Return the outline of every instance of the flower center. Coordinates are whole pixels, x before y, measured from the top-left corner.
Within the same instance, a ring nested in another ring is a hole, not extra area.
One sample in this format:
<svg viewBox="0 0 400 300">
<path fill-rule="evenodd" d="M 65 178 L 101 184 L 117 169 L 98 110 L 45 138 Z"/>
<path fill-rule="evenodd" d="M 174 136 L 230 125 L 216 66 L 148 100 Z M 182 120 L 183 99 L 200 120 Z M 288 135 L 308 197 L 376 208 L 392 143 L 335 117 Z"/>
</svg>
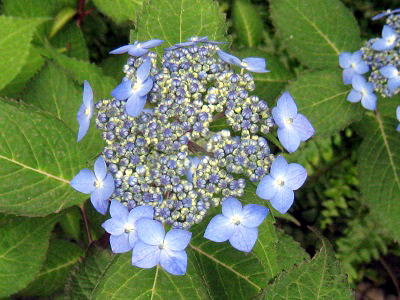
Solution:
<svg viewBox="0 0 400 300">
<path fill-rule="evenodd" d="M 242 62 L 241 65 L 243 68 L 247 68 L 248 67 L 248 63 L 244 62 Z"/>
<path fill-rule="evenodd" d="M 129 233 L 134 230 L 134 227 L 130 224 L 125 224 L 124 229 L 125 233 Z"/>
<path fill-rule="evenodd" d="M 95 187 L 98 188 L 102 188 L 104 186 L 104 182 L 101 180 L 96 180 L 95 183 Z"/>
<path fill-rule="evenodd" d="M 287 125 L 291 125 L 293 122 L 293 118 L 285 118 L 284 123 Z"/>
<path fill-rule="evenodd" d="M 141 48 L 142 47 L 141 43 L 137 43 L 136 46 L 137 48 Z"/>
<path fill-rule="evenodd" d="M 388 38 L 387 39 L 387 43 L 388 45 L 392 45 L 395 41 L 396 40 L 396 36 L 394 35 L 393 35 Z"/>
<path fill-rule="evenodd" d="M 353 64 L 352 62 L 350 66 L 352 66 L 350 67 L 354 69 L 356 66 L 357 65 L 353 62 Z"/>
<path fill-rule="evenodd" d="M 283 179 L 284 178 L 279 178 L 275 179 L 275 184 L 281 187 L 284 186 L 285 182 Z"/>
<path fill-rule="evenodd" d="M 160 250 L 164 249 L 164 244 L 159 244 L 158 247 Z"/>
<path fill-rule="evenodd" d="M 86 108 L 84 112 L 85 115 L 88 116 L 90 115 L 91 109 L 90 108 Z"/>
<path fill-rule="evenodd" d="M 231 222 L 235 225 L 240 225 L 242 221 L 242 217 L 238 215 L 235 215 L 231 217 Z"/>
<path fill-rule="evenodd" d="M 135 93 L 137 91 L 141 88 L 142 84 L 142 81 L 140 81 L 139 78 L 133 86 L 132 89 Z"/>
</svg>

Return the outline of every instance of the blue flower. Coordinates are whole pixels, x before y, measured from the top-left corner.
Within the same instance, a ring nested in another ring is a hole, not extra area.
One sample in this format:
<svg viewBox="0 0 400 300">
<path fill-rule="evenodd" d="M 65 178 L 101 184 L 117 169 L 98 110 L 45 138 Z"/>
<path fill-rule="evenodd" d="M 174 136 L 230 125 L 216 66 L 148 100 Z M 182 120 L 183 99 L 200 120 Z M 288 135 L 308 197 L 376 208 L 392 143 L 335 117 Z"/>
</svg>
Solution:
<svg viewBox="0 0 400 300">
<path fill-rule="evenodd" d="M 266 69 L 266 64 L 265 59 L 261 58 L 249 57 L 242 60 L 236 57 L 221 50 L 218 50 L 217 52 L 220 58 L 226 63 L 236 65 L 247 70 L 251 72 L 262 73 L 268 72 L 270 71 Z"/>
<path fill-rule="evenodd" d="M 292 191 L 299 189 L 304 183 L 307 177 L 307 170 L 299 164 L 293 163 L 288 164 L 283 156 L 278 156 L 273 162 L 269 174 L 263 177 L 257 187 L 256 193 L 261 199 L 270 200 L 272 206 L 278 211 L 283 214 L 287 212 L 293 203 L 294 199 L 294 192 Z"/>
<path fill-rule="evenodd" d="M 388 65 L 379 69 L 380 72 L 384 77 L 388 79 L 388 87 L 391 92 L 393 92 L 399 88 L 400 86 L 400 76 L 399 72 L 396 67 L 395 67 L 392 65 Z"/>
<path fill-rule="evenodd" d="M 88 169 L 83 169 L 71 180 L 70 185 L 76 190 L 82 193 L 91 195 L 91 201 L 95 209 L 100 213 L 104 215 L 107 210 L 109 201 L 108 200 L 114 191 L 114 180 L 111 174 L 107 172 L 106 164 L 103 158 L 100 155 L 96 160 L 94 166 L 94 172 Z"/>
<path fill-rule="evenodd" d="M 352 83 L 352 79 L 355 74 L 363 74 L 369 71 L 369 67 L 366 62 L 362 60 L 362 52 L 360 51 L 353 52 L 355 53 L 344 52 L 339 55 L 339 62 L 340 66 L 344 69 L 343 72 L 342 76 L 344 84 L 350 84 Z"/>
<path fill-rule="evenodd" d="M 311 124 L 305 116 L 297 112 L 297 106 L 289 92 L 284 92 L 277 102 L 277 106 L 272 109 L 272 115 L 274 120 L 278 127 L 278 136 L 279 140 L 283 146 L 288 152 L 292 152 L 296 151 L 299 146 L 301 141 L 305 141 L 313 135 L 315 131 Z"/>
<path fill-rule="evenodd" d="M 199 43 L 218 44 L 224 44 L 224 42 L 210 41 L 207 36 L 201 37 L 195 36 L 190 38 L 185 42 L 178 43 L 168 48 L 165 48 L 166 51 L 178 49 L 179 48 L 193 46 L 198 44 Z"/>
<path fill-rule="evenodd" d="M 400 9 L 394 9 L 393 11 L 389 9 L 389 10 L 383 12 L 371 18 L 373 21 L 378 20 L 384 17 L 400 12 Z"/>
<path fill-rule="evenodd" d="M 137 41 L 134 42 L 134 44 L 129 44 L 110 51 L 110 54 L 120 54 L 127 53 L 132 56 L 142 56 L 148 53 L 150 48 L 153 48 L 158 46 L 162 44 L 164 40 L 154 39 L 153 39 L 148 41 L 140 43 Z"/>
<path fill-rule="evenodd" d="M 366 81 L 364 77 L 360 75 L 355 75 L 352 80 L 352 85 L 353 89 L 352 90 L 347 97 L 347 100 L 354 103 L 361 101 L 362 106 L 366 109 L 371 110 L 375 110 L 376 108 L 377 97 L 374 93 L 374 85 Z"/>
<path fill-rule="evenodd" d="M 153 219 L 154 211 L 153 207 L 149 206 L 138 206 L 129 211 L 127 207 L 116 200 L 112 200 L 110 207 L 110 211 L 111 219 L 106 220 L 102 225 L 102 226 L 107 232 L 111 234 L 110 239 L 111 248 L 114 253 L 121 253 L 126 252 L 132 249 L 136 243 L 138 239 L 136 227 L 136 222 L 140 219 L 144 218 Z"/>
<path fill-rule="evenodd" d="M 150 59 L 145 59 L 142 63 L 137 70 L 136 75 L 136 80 L 134 84 L 132 81 L 125 77 L 120 84 L 111 92 L 111 95 L 118 100 L 124 100 L 128 99 L 126 103 L 126 110 L 129 115 L 134 117 L 139 115 L 142 111 L 146 103 L 147 95 L 153 87 L 153 81 L 151 77 L 150 78 L 151 63 Z"/>
<path fill-rule="evenodd" d="M 222 213 L 212 218 L 205 231 L 204 237 L 215 242 L 224 242 L 228 240 L 233 247 L 240 251 L 246 252 L 250 252 L 255 244 L 258 236 L 258 227 L 266 217 L 269 211 L 266 207 L 254 204 L 249 204 L 243 207 L 239 200 L 233 197 L 229 197 L 222 202 Z"/>
<path fill-rule="evenodd" d="M 77 120 L 79 124 L 78 136 L 77 141 L 79 142 L 86 134 L 88 130 L 90 125 L 90 121 L 93 115 L 94 108 L 93 97 L 93 92 L 91 87 L 88 81 L 85 80 L 84 83 L 83 98 L 83 102 L 77 114 Z"/>
<path fill-rule="evenodd" d="M 185 250 L 191 238 L 191 233 L 188 231 L 180 229 L 171 229 L 166 235 L 163 225 L 158 221 L 143 218 L 136 223 L 136 226 L 139 239 L 133 248 L 132 263 L 135 266 L 142 268 L 152 268 L 158 264 L 168 272 L 174 275 L 184 275 L 187 267 L 187 255 Z"/>
<path fill-rule="evenodd" d="M 400 122 L 400 106 L 398 106 L 396 110 L 397 121 L 398 120 Z M 397 126 L 397 131 L 399 131 L 400 133 L 400 124 Z"/>
<path fill-rule="evenodd" d="M 372 49 L 379 51 L 389 50 L 394 48 L 397 42 L 398 37 L 397 34 L 394 29 L 387 25 L 384 25 L 382 33 L 382 37 L 375 41 L 372 45 Z"/>
<path fill-rule="evenodd" d="M 190 165 L 187 170 L 186 172 L 186 176 L 188 181 L 192 182 L 193 178 L 193 174 L 194 174 L 201 160 L 197 157 L 191 157 L 189 158 L 190 162 Z"/>
</svg>

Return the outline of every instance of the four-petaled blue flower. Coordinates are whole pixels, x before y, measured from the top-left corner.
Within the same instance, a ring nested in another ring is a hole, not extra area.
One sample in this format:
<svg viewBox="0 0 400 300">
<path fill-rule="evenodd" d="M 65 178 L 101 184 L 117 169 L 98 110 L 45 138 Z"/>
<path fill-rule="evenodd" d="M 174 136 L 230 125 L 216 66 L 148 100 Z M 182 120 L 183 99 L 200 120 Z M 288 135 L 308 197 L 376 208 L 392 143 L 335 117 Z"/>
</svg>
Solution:
<svg viewBox="0 0 400 300">
<path fill-rule="evenodd" d="M 83 98 L 83 102 L 78 111 L 77 116 L 77 120 L 79 124 L 78 136 L 77 141 L 79 142 L 86 134 L 88 130 L 90 125 L 90 121 L 93 115 L 94 106 L 93 99 L 93 92 L 91 87 L 88 81 L 85 80 L 84 83 Z"/>
<path fill-rule="evenodd" d="M 192 182 L 193 178 L 193 176 L 201 160 L 199 157 L 191 157 L 189 158 L 190 162 L 190 165 L 187 170 L 186 172 L 186 176 L 188 181 Z"/>
<path fill-rule="evenodd" d="M 141 268 L 152 268 L 158 264 L 168 272 L 175 275 L 184 275 L 187 267 L 187 255 L 185 250 L 191 238 L 191 232 L 180 229 L 171 229 L 166 235 L 163 225 L 159 221 L 143 218 L 136 223 L 137 230 L 139 239 L 136 243 L 133 249 L 132 262 L 133 265 Z"/>
<path fill-rule="evenodd" d="M 398 38 L 397 34 L 394 29 L 387 25 L 384 25 L 382 33 L 382 37 L 377 40 L 372 44 L 372 48 L 377 51 L 381 51 L 390 50 L 394 48 L 397 42 Z"/>
<path fill-rule="evenodd" d="M 294 192 L 292 191 L 299 189 L 304 183 L 307 177 L 307 172 L 305 168 L 296 163 L 292 163 L 288 164 L 283 156 L 278 156 L 273 162 L 269 174 L 263 177 L 257 187 L 256 193 L 261 199 L 270 200 L 272 206 L 278 211 L 283 214 L 287 212 L 293 203 L 294 199 Z"/>
<path fill-rule="evenodd" d="M 82 193 L 91 195 L 91 202 L 96 210 L 100 213 L 104 215 L 107 211 L 110 196 L 113 194 L 115 186 L 114 184 L 114 180 L 111 174 L 107 172 L 107 167 L 105 162 L 102 156 L 99 156 L 96 160 L 94 166 L 94 172 L 88 169 L 83 169 L 71 180 L 70 184 L 73 188 Z"/>
<path fill-rule="evenodd" d="M 400 122 L 400 106 L 398 106 L 396 110 L 397 121 L 398 120 Z M 400 124 L 397 126 L 397 131 L 399 131 L 400 133 Z"/>
<path fill-rule="evenodd" d="M 237 57 L 227 53 L 221 50 L 218 50 L 217 52 L 220 58 L 226 63 L 236 65 L 247 70 L 251 72 L 260 73 L 270 72 L 266 68 L 266 63 L 264 58 L 259 58 L 251 57 L 245 58 L 241 60 Z"/>
<path fill-rule="evenodd" d="M 274 120 L 278 127 L 278 136 L 279 140 L 283 146 L 288 152 L 292 152 L 296 151 L 299 146 L 301 141 L 305 141 L 313 135 L 315 131 L 311 124 L 305 116 L 297 112 L 297 106 L 289 92 L 284 92 L 277 102 L 277 106 L 272 109 L 272 115 Z"/>
<path fill-rule="evenodd" d="M 355 74 L 363 74 L 369 71 L 369 67 L 366 62 L 362 60 L 362 52 L 360 51 L 353 52 L 355 53 L 344 52 L 339 55 L 339 62 L 340 66 L 344 69 L 343 72 L 342 76 L 344 84 L 351 84 L 352 82 L 352 78 L 353 78 Z"/>
<path fill-rule="evenodd" d="M 376 108 L 377 97 L 374 93 L 374 85 L 366 81 L 364 77 L 360 75 L 355 75 L 352 80 L 352 85 L 353 89 L 352 90 L 347 97 L 347 100 L 354 103 L 361 101 L 362 106 L 366 109 L 371 110 L 375 110 Z"/>
<path fill-rule="evenodd" d="M 112 200 L 110 207 L 110 211 L 111 219 L 106 220 L 102 225 L 102 226 L 107 232 L 111 234 L 110 239 L 111 248 L 114 253 L 121 253 L 126 252 L 132 249 L 136 243 L 138 239 L 136 227 L 136 222 L 143 218 L 153 219 L 154 211 L 153 207 L 149 206 L 138 206 L 129 211 L 128 208 L 116 200 Z"/>
<path fill-rule="evenodd" d="M 124 78 L 120 84 L 111 92 L 111 95 L 118 100 L 124 100 L 128 99 L 126 103 L 126 110 L 129 115 L 135 117 L 139 115 L 142 111 L 146 103 L 147 95 L 153 87 L 153 81 L 151 77 L 150 78 L 151 63 L 150 59 L 146 58 L 143 62 L 138 68 L 136 74 L 136 80 L 133 84 L 128 78 Z"/>
<path fill-rule="evenodd" d="M 149 51 L 149 49 L 156 47 L 162 44 L 164 40 L 154 39 L 153 39 L 148 41 L 139 43 L 138 41 L 135 41 L 134 44 L 129 44 L 110 51 L 110 54 L 119 54 L 128 53 L 129 55 L 138 57 L 147 54 Z"/>
<path fill-rule="evenodd" d="M 388 87 L 391 92 L 393 92 L 400 87 L 400 76 L 399 72 L 396 67 L 395 67 L 392 65 L 388 65 L 384 67 L 383 67 L 379 70 L 382 75 L 386 78 L 388 79 Z"/>
<path fill-rule="evenodd" d="M 222 202 L 222 213 L 212 218 L 205 231 L 204 237 L 215 242 L 224 242 L 228 240 L 233 247 L 240 251 L 246 252 L 250 252 L 255 244 L 258 236 L 258 227 L 266 217 L 269 211 L 266 207 L 254 204 L 249 204 L 242 207 L 242 205 L 235 197 L 229 197 Z"/>
</svg>

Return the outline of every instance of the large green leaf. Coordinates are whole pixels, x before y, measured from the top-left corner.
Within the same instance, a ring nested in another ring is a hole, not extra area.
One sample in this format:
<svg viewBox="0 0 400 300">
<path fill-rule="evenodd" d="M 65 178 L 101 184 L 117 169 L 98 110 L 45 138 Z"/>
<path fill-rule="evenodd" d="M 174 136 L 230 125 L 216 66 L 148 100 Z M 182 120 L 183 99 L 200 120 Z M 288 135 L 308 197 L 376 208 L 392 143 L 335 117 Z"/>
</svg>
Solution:
<svg viewBox="0 0 400 300">
<path fill-rule="evenodd" d="M 324 299 L 329 300 L 333 299 L 338 300 L 348 300 L 352 299 L 350 289 L 346 277 L 342 272 L 339 262 L 335 260 L 334 253 L 331 247 L 326 240 L 322 240 L 323 245 L 319 251 L 312 260 L 304 262 L 283 273 L 275 280 L 273 284 L 267 287 L 264 291 L 264 299 L 273 299 L 320 300 Z"/>
<path fill-rule="evenodd" d="M 0 297 L 2 298 L 17 292 L 26 286 L 29 282 L 33 280 L 35 276 L 39 271 L 45 258 L 49 242 L 49 236 L 54 224 L 56 220 L 55 216 L 43 218 L 29 218 L 9 216 L 1 216 L 0 221 L 0 275 L 1 279 L 0 284 Z"/>
<path fill-rule="evenodd" d="M 338 55 L 344 51 L 351 51 L 357 49 L 360 43 L 360 38 L 359 29 L 356 21 L 349 10 L 338 0 L 270 0 L 271 16 L 274 24 L 277 30 L 291 54 L 298 58 L 301 63 L 310 67 L 317 68 L 334 67 L 338 65 Z"/>
<path fill-rule="evenodd" d="M 159 0 L 153 1 L 143 7 L 137 28 L 137 34 L 132 35 L 138 40 L 143 41 L 156 38 L 165 40 L 159 50 L 173 45 L 176 43 L 182 42 L 193 36 L 207 36 L 212 40 L 225 40 L 225 34 L 227 29 L 224 15 L 220 11 L 218 5 L 214 0 Z"/>
<path fill-rule="evenodd" d="M 64 208 L 81 202 L 85 198 L 70 187 L 69 182 L 79 170 L 83 163 L 79 149 L 76 142 L 76 137 L 64 123 L 46 114 L 35 111 L 31 108 L 15 102 L 0 101 L 0 126 L 1 130 L 0 137 L 0 208 L 1 212 L 32 216 L 41 216 L 60 211 Z"/>
<path fill-rule="evenodd" d="M 76 0 L 3 0 L 3 11 L 5 15 L 23 17 L 46 17 L 53 16 L 61 9 L 66 6 L 74 7 L 76 4 Z"/>
<path fill-rule="evenodd" d="M 116 0 L 112 1 L 106 0 L 92 0 L 96 6 L 101 12 L 109 17 L 117 23 L 122 23 L 131 20 L 135 20 L 138 12 L 141 8 L 143 4 L 144 0 Z"/>
<path fill-rule="evenodd" d="M 345 99 L 350 90 L 348 86 L 343 85 L 339 71 L 333 70 L 325 70 L 323 71 L 310 72 L 302 75 L 295 81 L 290 84 L 288 89 L 294 98 L 298 106 L 300 112 L 308 118 L 316 130 L 316 135 L 320 136 L 325 135 L 330 135 L 342 129 L 351 123 L 361 118 L 363 111 L 359 104 L 352 104 Z"/>
<path fill-rule="evenodd" d="M 69 23 L 62 28 L 51 40 L 51 44 L 55 47 L 64 50 L 63 53 L 69 56 L 74 57 L 78 59 L 85 60 L 89 60 L 89 51 L 86 45 L 86 42 L 82 30 L 74 23 Z"/>
<path fill-rule="evenodd" d="M 360 186 L 362 194 L 362 198 L 370 208 L 371 213 L 375 218 L 379 222 L 390 232 L 394 239 L 400 242 L 400 221 L 399 221 L 400 207 L 400 136 L 396 129 L 398 122 L 394 117 L 383 117 L 380 113 L 376 113 L 373 117 L 364 118 L 362 122 L 366 134 L 359 151 L 358 169 L 360 176 Z"/>
<path fill-rule="evenodd" d="M 34 281 L 29 284 L 20 294 L 24 296 L 48 296 L 61 289 L 64 287 L 65 281 L 71 268 L 77 263 L 79 259 L 84 253 L 80 247 L 68 241 L 55 239 L 50 242 L 49 248 L 46 259 L 41 270 L 37 275 Z"/>
<path fill-rule="evenodd" d="M 21 70 L 25 63 L 29 53 L 30 47 L 30 43 L 37 26 L 44 22 L 45 19 L 39 18 L 19 18 L 0 16 L 0 67 L 1 71 L 0 76 L 0 90 L 4 88 L 7 84 L 13 80 Z"/>
</svg>

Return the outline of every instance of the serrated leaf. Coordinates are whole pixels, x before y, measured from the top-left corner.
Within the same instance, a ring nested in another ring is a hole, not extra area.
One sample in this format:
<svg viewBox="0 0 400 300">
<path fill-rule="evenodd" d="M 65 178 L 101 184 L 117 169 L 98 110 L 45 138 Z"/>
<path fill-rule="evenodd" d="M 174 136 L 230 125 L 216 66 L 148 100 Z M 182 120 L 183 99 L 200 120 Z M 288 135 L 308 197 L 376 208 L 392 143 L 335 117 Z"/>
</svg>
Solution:
<svg viewBox="0 0 400 300">
<path fill-rule="evenodd" d="M 338 0 L 270 0 L 271 16 L 278 33 L 283 40 L 283 44 L 287 46 L 289 52 L 294 56 L 299 59 L 300 63 L 313 68 L 337 67 L 338 63 L 338 55 L 344 51 L 352 51 L 358 49 L 360 42 L 360 37 L 359 28 L 355 19 L 349 10 Z"/>
<path fill-rule="evenodd" d="M 398 122 L 395 118 L 383 117 L 379 112 L 372 117 L 363 118 L 363 125 L 366 134 L 360 148 L 358 158 L 358 171 L 360 178 L 360 187 L 362 195 L 362 199 L 370 208 L 370 212 L 381 225 L 386 228 L 395 240 L 400 241 L 400 222 L 398 217 L 400 213 L 400 143 L 399 134 L 396 130 Z"/>
<path fill-rule="evenodd" d="M 361 118 L 363 111 L 359 105 L 353 104 L 347 101 L 346 98 L 350 90 L 348 86 L 343 85 L 339 71 L 333 70 L 326 70 L 322 71 L 310 72 L 302 75 L 288 86 L 289 90 L 296 102 L 300 113 L 304 114 L 309 119 L 316 131 L 316 136 L 326 136 L 331 135 L 347 126 L 351 123 Z"/>
<path fill-rule="evenodd" d="M 78 207 L 72 207 L 64 212 L 60 219 L 59 223 L 62 229 L 69 239 L 70 238 L 79 241 L 81 237 L 81 213 Z"/>
<path fill-rule="evenodd" d="M 44 263 L 42 268 L 33 282 L 28 285 L 20 294 L 24 296 L 48 296 L 63 288 L 66 279 L 70 270 L 78 261 L 84 253 L 80 247 L 73 243 L 63 240 L 51 240 L 49 247 L 46 260 Z"/>
<path fill-rule="evenodd" d="M 46 114 L 36 111 L 32 108 L 15 102 L 0 101 L 0 126 L 2 130 L 0 136 L 0 162 L 1 166 L 0 173 L 0 212 L 31 216 L 43 216 L 82 202 L 85 196 L 76 192 L 70 187 L 69 182 L 77 173 L 82 165 L 82 157 L 76 142 L 76 137 L 64 123 Z"/>
<path fill-rule="evenodd" d="M 0 220 L 0 275 L 1 279 L 0 284 L 0 298 L 8 296 L 17 292 L 26 286 L 29 282 L 33 280 L 35 276 L 40 269 L 45 258 L 49 242 L 49 236 L 57 217 L 51 216 L 44 218 L 29 218 L 9 216 L 2 216 Z"/>
<path fill-rule="evenodd" d="M 225 41 L 225 34 L 227 29 L 224 15 L 220 11 L 217 3 L 213 0 L 161 0 L 157 1 L 152 1 L 147 5 L 144 6 L 138 23 L 136 35 L 131 36 L 131 40 L 136 39 L 142 41 L 158 38 L 165 41 L 158 49 L 162 53 L 162 49 L 184 41 L 193 36 L 208 36 L 209 40 Z"/>
<path fill-rule="evenodd" d="M 263 30 L 264 26 L 263 21 L 257 10 L 255 6 L 251 4 L 249 0 L 235 0 L 232 7 L 232 15 L 233 25 L 238 38 L 240 43 L 246 46 L 250 47 L 254 47 L 260 44 L 263 38 Z"/>
<path fill-rule="evenodd" d="M 23 17 L 46 17 L 53 16 L 61 9 L 66 6 L 74 7 L 76 4 L 76 0 L 3 0 L 3 12 L 5 15 Z"/>
<path fill-rule="evenodd" d="M 312 260 L 301 263 L 290 270 L 286 273 L 282 273 L 274 282 L 274 283 L 266 288 L 264 292 L 264 299 L 274 299 L 319 300 L 329 300 L 333 299 L 338 300 L 348 300 L 352 299 L 350 289 L 346 277 L 342 272 L 339 262 L 335 260 L 334 253 L 327 241 L 323 239 L 320 251 L 316 254 Z"/>
<path fill-rule="evenodd" d="M 1 71 L 0 76 L 0 90 L 13 80 L 21 70 L 25 63 L 29 53 L 30 45 L 33 35 L 38 25 L 42 24 L 46 19 L 32 18 L 17 18 L 2 16 L 0 16 L 0 67 Z"/>
<path fill-rule="evenodd" d="M 123 72 L 122 74 L 122 69 L 123 67 L 126 63 L 129 55 L 128 54 L 124 54 L 122 55 L 116 55 L 108 57 L 101 62 L 100 66 L 103 70 L 104 74 L 113 78 L 118 81 L 119 81 L 123 78 L 124 74 Z"/>
<path fill-rule="evenodd" d="M 54 47 L 63 49 L 64 50 L 63 54 L 67 55 L 74 58 L 87 61 L 89 58 L 89 51 L 86 45 L 86 42 L 82 30 L 74 23 L 69 23 L 64 27 L 51 39 L 51 43 Z"/>
<path fill-rule="evenodd" d="M 94 4 L 99 10 L 101 12 L 110 18 L 117 23 L 122 23 L 131 20 L 131 21 L 135 20 L 138 12 L 142 7 L 144 0 L 116 0 L 112 1 L 106 0 L 93 0 Z"/>
</svg>

